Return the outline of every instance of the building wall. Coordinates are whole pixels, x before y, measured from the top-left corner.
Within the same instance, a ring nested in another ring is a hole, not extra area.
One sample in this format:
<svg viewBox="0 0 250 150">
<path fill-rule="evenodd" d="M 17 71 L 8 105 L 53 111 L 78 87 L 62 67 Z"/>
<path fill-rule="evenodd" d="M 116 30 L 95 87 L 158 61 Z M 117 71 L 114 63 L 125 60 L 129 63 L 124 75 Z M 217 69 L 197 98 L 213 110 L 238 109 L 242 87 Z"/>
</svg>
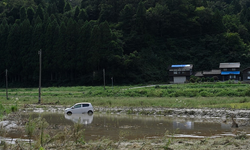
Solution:
<svg viewBox="0 0 250 150">
<path fill-rule="evenodd" d="M 243 71 L 242 72 L 243 81 L 250 81 L 250 68 L 249 68 L 247 69 L 246 69 Z"/>
<path fill-rule="evenodd" d="M 222 81 L 233 80 L 241 80 L 241 79 L 240 75 L 222 75 Z"/>
</svg>

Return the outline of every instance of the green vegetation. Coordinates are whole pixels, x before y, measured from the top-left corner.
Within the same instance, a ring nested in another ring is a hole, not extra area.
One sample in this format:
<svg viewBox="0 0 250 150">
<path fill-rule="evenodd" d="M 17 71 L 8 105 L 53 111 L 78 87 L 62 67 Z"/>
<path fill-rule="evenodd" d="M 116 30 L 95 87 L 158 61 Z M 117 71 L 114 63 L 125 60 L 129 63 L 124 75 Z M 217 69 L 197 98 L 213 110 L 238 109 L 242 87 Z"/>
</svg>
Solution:
<svg viewBox="0 0 250 150">
<path fill-rule="evenodd" d="M 113 88 L 108 86 L 104 87 L 98 86 L 86 86 L 64 87 L 54 87 L 42 88 L 42 99 L 41 103 L 45 105 L 72 105 L 75 103 L 85 101 L 91 102 L 94 106 L 117 107 L 158 107 L 181 108 L 202 108 L 206 107 L 213 108 L 219 108 L 250 109 L 250 84 L 233 84 L 230 82 L 216 82 L 214 83 L 198 83 L 178 84 L 170 85 L 144 86 L 140 87 L 132 86 L 114 86 Z M 9 90 L 9 100 L 6 99 L 4 90 L 0 88 L 0 102 L 7 106 L 17 107 L 17 105 L 34 104 L 38 102 L 38 88 L 14 88 Z"/>
<path fill-rule="evenodd" d="M 116 85 L 122 85 L 159 82 L 168 82 L 167 71 L 169 65 L 176 64 L 194 64 L 194 71 L 217 69 L 220 62 L 241 62 L 241 70 L 250 66 L 250 7 L 250 0 L 0 0 L 0 78 L 4 80 L 5 76 L 4 70 L 8 69 L 9 87 L 37 87 L 39 71 L 39 58 L 38 51 L 42 49 L 42 86 L 64 86 L 101 85 L 103 81 L 103 69 L 105 69 L 106 83 L 110 85 L 112 76 Z M 4 87 L 5 81 L 1 80 L 0 87 Z"/>
<path fill-rule="evenodd" d="M 11 112 L 15 112 L 18 111 L 18 106 L 17 101 L 12 101 L 12 104 L 8 105 L 5 105 L 1 104 L 1 100 L 0 103 L 0 119 L 5 115 L 11 113 Z"/>
</svg>

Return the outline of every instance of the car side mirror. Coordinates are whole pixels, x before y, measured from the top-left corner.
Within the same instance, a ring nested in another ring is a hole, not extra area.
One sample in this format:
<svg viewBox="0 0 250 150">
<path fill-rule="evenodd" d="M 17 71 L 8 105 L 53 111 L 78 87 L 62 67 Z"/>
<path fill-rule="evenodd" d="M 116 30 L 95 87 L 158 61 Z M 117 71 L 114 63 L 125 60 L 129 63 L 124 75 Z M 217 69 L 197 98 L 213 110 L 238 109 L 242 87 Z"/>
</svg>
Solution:
<svg viewBox="0 0 250 150">
<path fill-rule="evenodd" d="M 71 107 L 71 109 L 74 109 L 74 107 Z"/>
</svg>

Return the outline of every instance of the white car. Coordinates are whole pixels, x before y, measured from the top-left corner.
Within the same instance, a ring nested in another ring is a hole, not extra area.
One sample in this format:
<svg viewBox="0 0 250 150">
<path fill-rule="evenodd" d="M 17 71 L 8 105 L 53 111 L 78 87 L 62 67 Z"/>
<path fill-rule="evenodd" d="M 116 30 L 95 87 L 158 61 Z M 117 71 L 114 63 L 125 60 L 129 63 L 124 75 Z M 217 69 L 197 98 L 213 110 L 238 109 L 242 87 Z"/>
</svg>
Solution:
<svg viewBox="0 0 250 150">
<path fill-rule="evenodd" d="M 81 102 L 83 103 L 77 103 L 73 106 L 71 108 L 67 108 L 65 109 L 65 113 L 69 115 L 74 114 L 80 114 L 89 113 L 87 114 L 92 115 L 93 113 L 93 107 L 91 103 L 85 102 Z"/>
</svg>

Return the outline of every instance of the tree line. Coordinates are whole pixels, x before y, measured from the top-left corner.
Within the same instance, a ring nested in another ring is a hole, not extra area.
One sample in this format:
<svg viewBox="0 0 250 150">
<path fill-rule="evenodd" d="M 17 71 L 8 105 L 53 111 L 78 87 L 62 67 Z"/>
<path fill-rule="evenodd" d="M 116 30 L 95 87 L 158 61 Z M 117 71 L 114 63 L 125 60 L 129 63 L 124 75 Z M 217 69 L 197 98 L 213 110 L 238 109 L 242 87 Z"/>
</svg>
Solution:
<svg viewBox="0 0 250 150">
<path fill-rule="evenodd" d="M 0 85 L 5 86 L 5 69 L 8 69 L 8 79 L 11 86 L 37 86 L 39 73 L 39 58 L 38 51 L 42 49 L 42 86 L 90 85 L 103 84 L 103 69 L 105 69 L 107 83 L 111 83 L 112 76 L 115 84 L 134 84 L 150 82 L 168 82 L 168 66 L 172 64 L 194 64 L 194 71 L 216 69 L 221 62 L 241 62 L 243 68 L 250 65 L 249 41 L 250 33 L 250 0 L 127 0 L 74 0 L 70 1 L 64 0 L 1 0 L 0 5 L 0 74 L 2 81 Z"/>
</svg>

